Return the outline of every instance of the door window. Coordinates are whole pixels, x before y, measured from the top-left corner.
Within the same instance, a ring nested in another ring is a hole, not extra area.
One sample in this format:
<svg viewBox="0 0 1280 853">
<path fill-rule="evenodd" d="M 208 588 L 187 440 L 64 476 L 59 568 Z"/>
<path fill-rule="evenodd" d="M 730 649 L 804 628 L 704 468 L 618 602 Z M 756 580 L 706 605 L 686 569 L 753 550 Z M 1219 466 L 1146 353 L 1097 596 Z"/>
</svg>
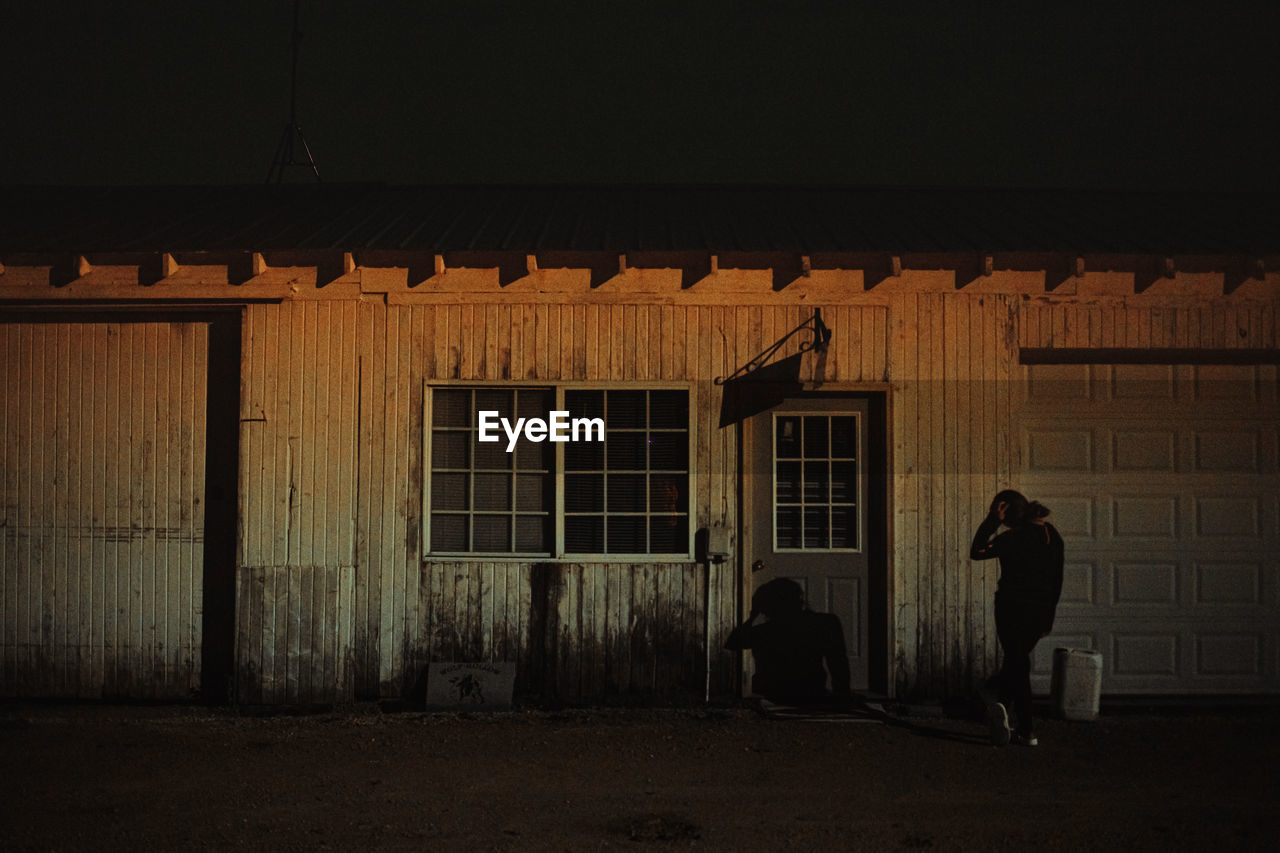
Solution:
<svg viewBox="0 0 1280 853">
<path fill-rule="evenodd" d="M 859 423 L 857 414 L 840 415 L 787 413 L 774 415 L 774 549 L 780 551 L 856 551 L 860 549 L 858 522 L 859 489 L 857 448 Z"/>
</svg>

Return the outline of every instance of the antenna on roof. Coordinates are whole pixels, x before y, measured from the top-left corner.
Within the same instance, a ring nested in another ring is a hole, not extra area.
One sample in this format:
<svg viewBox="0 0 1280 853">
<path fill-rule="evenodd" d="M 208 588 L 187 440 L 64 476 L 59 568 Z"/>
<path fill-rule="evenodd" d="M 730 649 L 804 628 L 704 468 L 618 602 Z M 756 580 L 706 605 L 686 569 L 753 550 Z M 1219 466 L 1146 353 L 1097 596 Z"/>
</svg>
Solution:
<svg viewBox="0 0 1280 853">
<path fill-rule="evenodd" d="M 295 0 L 293 17 L 291 90 L 289 119 L 285 126 L 276 150 L 267 178 L 266 183 L 282 183 L 286 167 L 301 166 L 311 169 L 317 183 L 321 182 L 320 174 L 301 128 L 296 120 L 297 104 L 298 61 L 302 32 L 300 26 L 300 12 L 301 0 Z M 301 150 L 306 159 L 300 159 L 294 155 L 296 142 L 301 142 Z"/>
</svg>

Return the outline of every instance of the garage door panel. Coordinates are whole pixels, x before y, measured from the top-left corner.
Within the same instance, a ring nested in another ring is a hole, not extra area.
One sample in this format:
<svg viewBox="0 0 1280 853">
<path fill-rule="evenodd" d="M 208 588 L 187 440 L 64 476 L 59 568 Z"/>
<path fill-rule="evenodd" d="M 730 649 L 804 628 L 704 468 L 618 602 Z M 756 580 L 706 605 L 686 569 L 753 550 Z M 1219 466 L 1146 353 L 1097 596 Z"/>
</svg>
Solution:
<svg viewBox="0 0 1280 853">
<path fill-rule="evenodd" d="M 1024 439 L 1024 446 L 1028 448 L 1027 465 L 1029 470 L 1042 473 L 1092 473 L 1094 469 L 1093 446 L 1093 432 L 1089 430 L 1040 428 L 1027 430 Z"/>
<path fill-rule="evenodd" d="M 1085 561 L 1067 560 L 1064 566 L 1064 577 L 1059 607 L 1070 608 L 1078 605 L 1091 606 L 1097 602 L 1097 563 L 1091 560 Z"/>
<path fill-rule="evenodd" d="M 1262 431 L 1257 429 L 1245 430 L 1203 429 L 1193 431 L 1194 453 L 1193 465 L 1195 471 L 1207 473 L 1239 472 L 1261 474 L 1263 470 L 1261 449 L 1263 442 Z"/>
<path fill-rule="evenodd" d="M 1226 605 L 1261 605 L 1264 583 L 1264 562 L 1255 560 L 1217 561 L 1197 562 L 1194 567 L 1195 585 L 1195 605 L 1210 607 Z"/>
<path fill-rule="evenodd" d="M 1100 368 L 1110 392 L 1110 399 L 1115 400 L 1142 401 L 1173 401 L 1178 395 L 1179 388 L 1173 365 L 1113 365 Z"/>
<path fill-rule="evenodd" d="M 1111 671 L 1116 677 L 1173 678 L 1179 675 L 1179 636 L 1177 632 L 1144 632 L 1116 631 L 1111 634 L 1110 648 L 1112 663 Z"/>
<path fill-rule="evenodd" d="M 1251 676 L 1260 677 L 1264 675 L 1264 659 L 1266 639 L 1264 634 L 1255 632 L 1247 633 L 1219 633 L 1207 632 L 1196 636 L 1195 675 L 1208 677 L 1227 676 Z"/>
<path fill-rule="evenodd" d="M 1160 547 L 1178 539 L 1179 496 L 1170 494 L 1135 494 L 1114 496 L 1110 503 L 1110 536 L 1119 540 L 1143 540 L 1143 544 Z"/>
<path fill-rule="evenodd" d="M 1198 537 L 1234 540 L 1243 537 L 1260 540 L 1262 534 L 1261 518 L 1263 510 L 1261 495 L 1234 495 L 1230 496 L 1203 496 L 1195 498 L 1195 532 Z"/>
<path fill-rule="evenodd" d="M 1174 473 L 1177 468 L 1177 455 L 1178 437 L 1174 430 L 1166 429 L 1136 429 L 1120 427 L 1110 430 L 1110 469 L 1117 472 Z"/>
<path fill-rule="evenodd" d="M 1178 606 L 1178 565 L 1172 562 L 1137 562 L 1123 561 L 1112 564 L 1112 603 L 1119 606 L 1153 607 L 1174 608 Z"/>
<path fill-rule="evenodd" d="M 1030 400 L 1056 405 L 1064 401 L 1079 403 L 1091 400 L 1095 396 L 1090 365 L 1033 365 L 1028 370 L 1027 395 Z"/>
<path fill-rule="evenodd" d="M 1260 366 L 1232 365 L 1195 365 L 1191 367 L 1194 397 L 1198 402 L 1229 401 L 1233 403 L 1257 403 L 1261 401 L 1260 392 L 1262 382 Z"/>
</svg>

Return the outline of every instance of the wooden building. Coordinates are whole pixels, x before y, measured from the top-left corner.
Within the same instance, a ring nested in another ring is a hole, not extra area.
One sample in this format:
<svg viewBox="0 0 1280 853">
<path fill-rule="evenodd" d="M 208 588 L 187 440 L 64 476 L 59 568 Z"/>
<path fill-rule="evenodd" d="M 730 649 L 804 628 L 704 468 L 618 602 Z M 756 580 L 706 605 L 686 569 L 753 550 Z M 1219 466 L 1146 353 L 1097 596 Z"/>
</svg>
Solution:
<svg viewBox="0 0 1280 853">
<path fill-rule="evenodd" d="M 968 560 L 968 544 L 996 489 L 1014 486 L 1049 505 L 1068 545 L 1067 580 L 1055 635 L 1040 645 L 1039 686 L 1055 644 L 1102 651 L 1105 692 L 1118 694 L 1251 694 L 1280 692 L 1280 340 L 1280 199 L 1273 196 L 1133 195 L 1015 191 L 307 187 L 279 189 L 3 190 L 0 223 L 0 693 L 13 696 L 227 697 L 245 703 L 325 703 L 414 694 L 428 661 L 515 661 L 518 695 L 543 702 L 685 702 L 739 694 L 748 662 L 722 648 L 760 581 L 782 575 L 802 580 L 811 606 L 841 615 L 858 686 L 907 698 L 965 694 L 995 667 L 998 649 L 990 604 L 998 567 Z M 529 418 L 560 410 L 605 421 L 605 441 L 479 441 L 479 412 Z"/>
</svg>

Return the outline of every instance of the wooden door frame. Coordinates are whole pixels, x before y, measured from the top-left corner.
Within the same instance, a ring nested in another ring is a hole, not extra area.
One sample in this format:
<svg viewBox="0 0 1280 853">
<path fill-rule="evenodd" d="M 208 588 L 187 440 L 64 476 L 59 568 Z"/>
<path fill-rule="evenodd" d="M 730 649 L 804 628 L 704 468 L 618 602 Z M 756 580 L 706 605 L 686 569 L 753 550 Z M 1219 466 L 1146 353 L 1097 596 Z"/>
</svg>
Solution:
<svg viewBox="0 0 1280 853">
<path fill-rule="evenodd" d="M 873 388 L 825 384 L 821 387 L 787 395 L 787 400 L 820 399 L 866 400 L 868 407 L 865 442 L 868 449 L 867 495 L 868 596 L 867 600 L 868 658 L 868 688 L 871 693 L 890 695 L 890 661 L 889 582 L 892 573 L 889 564 L 889 460 L 891 447 L 888 429 L 889 393 L 883 386 Z M 739 543 L 737 573 L 738 623 L 748 617 L 752 577 L 751 566 L 756 557 L 746 526 L 752 517 L 752 490 L 748 481 L 748 460 L 753 440 L 751 418 L 738 423 L 737 484 L 739 510 L 736 534 Z M 737 696 L 748 695 L 747 657 L 739 652 Z"/>
</svg>

